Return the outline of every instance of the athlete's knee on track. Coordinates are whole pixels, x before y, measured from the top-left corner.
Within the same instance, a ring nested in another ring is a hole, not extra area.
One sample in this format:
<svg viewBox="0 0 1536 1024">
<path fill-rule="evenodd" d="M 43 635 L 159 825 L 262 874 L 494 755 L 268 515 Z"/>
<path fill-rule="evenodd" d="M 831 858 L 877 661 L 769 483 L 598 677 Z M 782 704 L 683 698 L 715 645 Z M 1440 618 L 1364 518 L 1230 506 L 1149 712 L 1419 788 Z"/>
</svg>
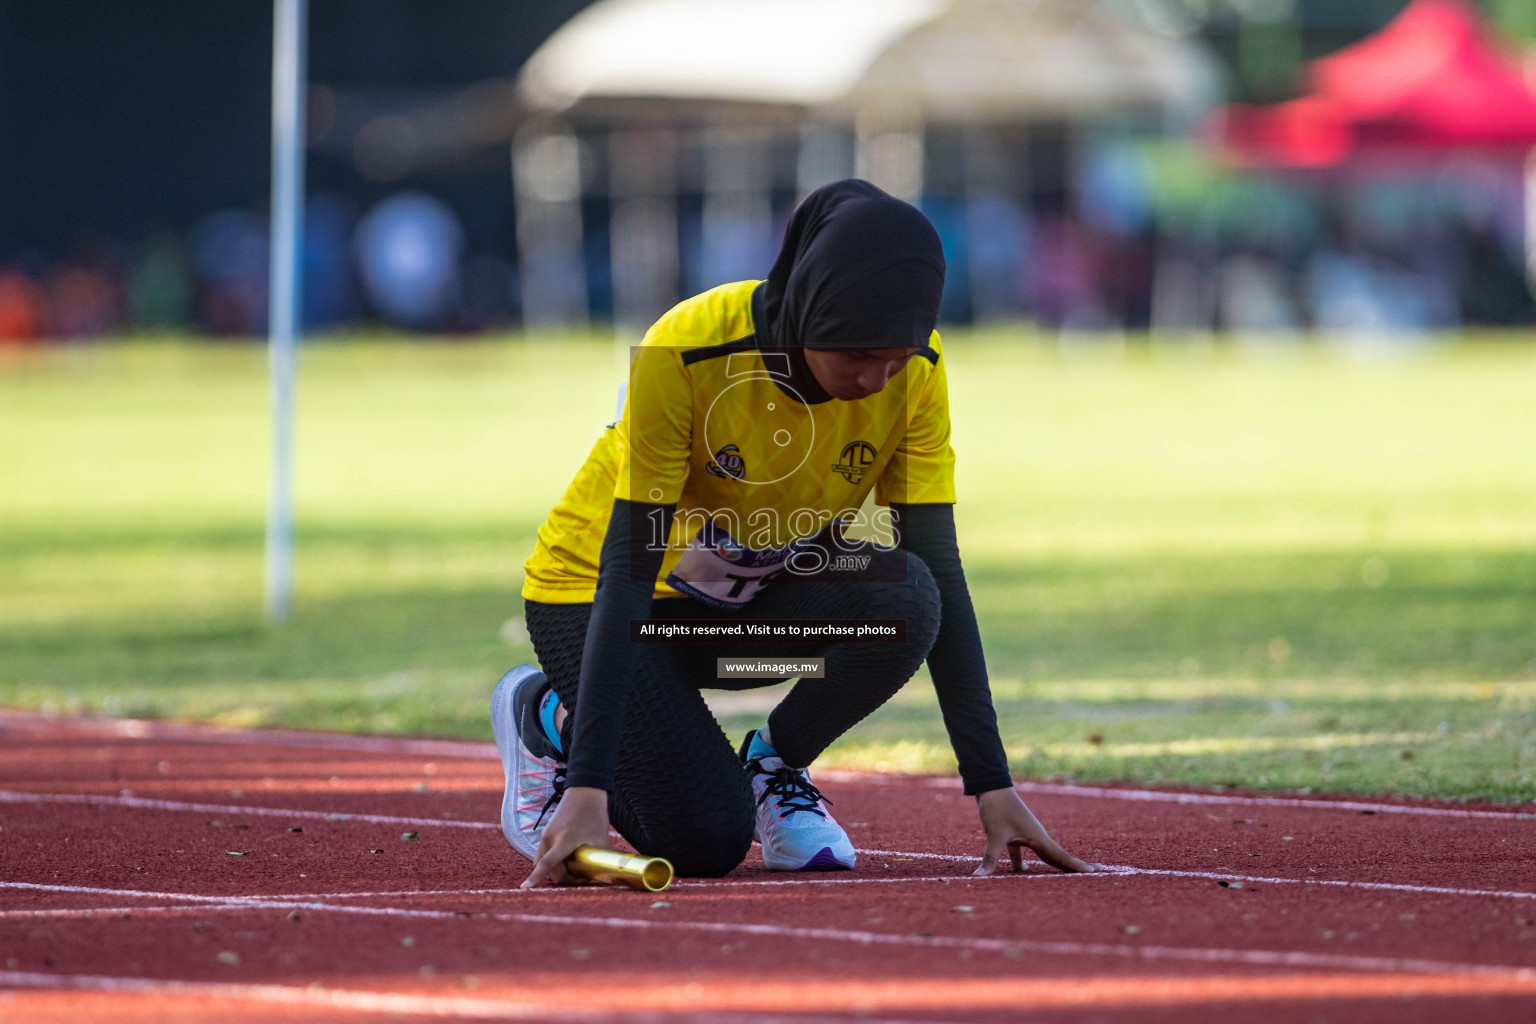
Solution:
<svg viewBox="0 0 1536 1024">
<path fill-rule="evenodd" d="M 750 849 L 753 836 L 753 816 L 749 806 L 746 814 L 711 822 L 699 822 L 679 834 L 670 835 L 647 844 L 643 852 L 647 855 L 664 857 L 672 864 L 676 874 L 683 877 L 716 878 L 727 874 L 742 863 Z"/>
</svg>

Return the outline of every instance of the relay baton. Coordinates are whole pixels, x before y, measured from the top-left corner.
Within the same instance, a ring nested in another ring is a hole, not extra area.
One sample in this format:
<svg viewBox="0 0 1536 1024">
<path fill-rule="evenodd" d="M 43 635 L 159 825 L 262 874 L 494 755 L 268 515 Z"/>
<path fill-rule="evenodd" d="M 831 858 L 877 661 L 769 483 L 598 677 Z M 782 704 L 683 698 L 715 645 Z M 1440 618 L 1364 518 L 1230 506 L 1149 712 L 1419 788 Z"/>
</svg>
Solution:
<svg viewBox="0 0 1536 1024">
<path fill-rule="evenodd" d="M 644 891 L 659 892 L 668 888 L 673 878 L 673 865 L 664 858 L 652 858 L 581 844 L 563 863 L 572 874 L 605 884 L 623 886 Z"/>
</svg>

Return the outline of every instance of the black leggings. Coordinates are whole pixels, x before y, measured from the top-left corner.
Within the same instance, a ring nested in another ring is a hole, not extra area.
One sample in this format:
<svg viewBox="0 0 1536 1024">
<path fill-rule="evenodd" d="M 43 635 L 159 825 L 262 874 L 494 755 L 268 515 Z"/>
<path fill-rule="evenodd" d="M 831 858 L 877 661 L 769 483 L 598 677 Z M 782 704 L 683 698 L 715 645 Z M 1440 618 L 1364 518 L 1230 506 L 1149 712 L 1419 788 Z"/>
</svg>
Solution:
<svg viewBox="0 0 1536 1024">
<path fill-rule="evenodd" d="M 829 744 L 892 697 L 921 665 L 939 631 L 940 597 L 932 575 L 920 558 L 903 550 L 866 547 L 879 560 L 868 574 L 884 582 L 786 577 L 772 583 L 739 610 L 721 610 L 687 598 L 651 601 L 651 617 L 679 619 L 905 619 L 905 639 L 900 642 L 635 642 L 634 688 L 621 742 L 608 814 L 615 829 L 641 853 L 669 858 L 679 875 L 716 878 L 739 866 L 751 846 L 755 814 L 750 787 L 733 743 L 721 730 L 700 693 L 701 688 L 744 689 L 773 684 L 781 679 L 717 679 L 716 657 L 825 658 L 824 679 L 800 679 L 768 717 L 774 747 L 791 767 L 808 766 Z M 526 624 L 541 667 L 570 714 L 579 714 L 578 682 L 591 604 L 550 604 L 526 601 Z"/>
</svg>

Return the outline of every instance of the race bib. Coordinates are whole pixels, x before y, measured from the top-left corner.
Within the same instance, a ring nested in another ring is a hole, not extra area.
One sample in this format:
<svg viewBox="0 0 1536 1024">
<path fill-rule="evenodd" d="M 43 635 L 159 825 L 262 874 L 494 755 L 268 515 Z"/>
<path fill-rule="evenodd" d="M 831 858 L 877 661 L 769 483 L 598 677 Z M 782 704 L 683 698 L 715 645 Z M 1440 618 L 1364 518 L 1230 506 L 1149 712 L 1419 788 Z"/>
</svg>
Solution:
<svg viewBox="0 0 1536 1024">
<path fill-rule="evenodd" d="M 704 524 L 665 581 L 671 588 L 715 607 L 728 609 L 744 605 L 772 579 L 784 574 L 788 560 L 812 544 L 812 538 L 799 539 L 781 548 L 761 550 L 746 547 L 710 520 Z"/>
</svg>

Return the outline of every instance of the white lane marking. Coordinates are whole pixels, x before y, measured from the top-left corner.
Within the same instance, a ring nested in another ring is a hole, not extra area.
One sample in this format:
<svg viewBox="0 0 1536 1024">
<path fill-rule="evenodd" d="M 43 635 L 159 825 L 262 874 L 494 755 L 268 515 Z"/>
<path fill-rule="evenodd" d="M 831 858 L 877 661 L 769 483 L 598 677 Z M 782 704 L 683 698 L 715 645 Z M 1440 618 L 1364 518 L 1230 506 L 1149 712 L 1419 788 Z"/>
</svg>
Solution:
<svg viewBox="0 0 1536 1024">
<path fill-rule="evenodd" d="M 856 1019 L 862 1024 L 917 1024 L 909 1020 L 856 1016 L 795 1015 L 788 1017 L 759 1013 L 747 1015 L 724 1012 L 696 1013 L 657 1011 L 600 1011 L 463 996 L 425 996 L 394 993 L 267 984 L 243 984 L 11 971 L 0 971 L 0 988 L 39 989 L 253 1001 L 277 1004 L 312 1006 L 372 1013 L 484 1020 L 544 1020 L 603 1021 L 664 1020 L 680 1022 L 739 1022 L 743 1024 L 825 1024 Z"/>
<path fill-rule="evenodd" d="M 463 820 L 282 809 L 261 806 L 196 803 L 116 795 L 33 793 L 0 790 L 0 803 L 66 803 L 80 805 L 101 804 L 173 812 L 192 812 L 235 816 L 243 814 L 254 816 L 378 824 L 457 827 L 485 830 L 501 828 L 499 823 Z M 860 849 L 855 852 L 870 855 L 957 861 L 977 858 L 966 856 L 890 850 Z"/>
<path fill-rule="evenodd" d="M 479 821 L 300 810 L 292 810 L 259 806 L 208 804 L 143 798 L 134 796 L 75 794 L 32 793 L 0 790 L 0 803 L 43 803 L 100 804 L 177 812 L 190 812 L 331 821 L 340 823 L 359 822 L 375 824 L 433 826 L 480 829 L 499 829 L 499 824 Z"/>
<path fill-rule="evenodd" d="M 584 886 L 576 887 L 554 886 L 542 886 L 527 890 L 519 889 L 515 884 L 507 888 L 480 888 L 458 889 L 370 891 L 358 892 L 292 893 L 253 896 L 248 898 L 260 900 L 321 900 L 371 898 L 386 899 L 420 897 L 486 896 L 522 898 L 536 894 L 550 894 L 569 895 L 576 891 L 595 892 L 605 892 L 610 890 L 605 886 Z M 675 888 L 685 883 L 673 882 L 671 888 Z"/>
<path fill-rule="evenodd" d="M 483 829 L 500 828 L 494 823 L 440 819 L 301 811 L 231 805 L 194 804 L 129 797 L 90 796 L 67 794 L 34 794 L 0 791 L 0 802 L 35 802 L 102 803 L 169 811 L 193 811 L 233 816 L 244 813 L 260 816 L 414 825 L 420 827 L 445 826 Z M 1107 865 L 1112 872 L 1279 884 L 1302 884 L 1438 895 L 1536 899 L 1536 892 L 1485 890 L 1397 883 L 1305 878 L 1285 878 L 1167 869 L 1150 869 L 1124 865 Z M 974 856 L 942 854 L 925 852 L 859 848 L 856 852 L 868 856 L 961 862 L 978 860 Z M 879 879 L 821 879 L 742 881 L 702 884 L 725 885 L 845 884 L 854 881 L 895 882 L 909 879 L 883 878 Z M 134 895 L 134 890 L 122 890 L 123 895 Z M 699 883 L 678 883 L 692 888 Z M 482 890 L 487 895 L 501 890 Z M 160 894 L 171 898 L 177 894 Z"/>
<path fill-rule="evenodd" d="M 101 804 L 173 812 L 193 812 L 236 816 L 242 814 L 267 817 L 399 825 L 442 826 L 487 830 L 500 828 L 499 823 L 477 821 L 283 809 L 259 806 L 196 803 L 125 796 L 77 794 L 32 793 L 0 790 L 0 803 L 65 803 L 81 805 Z M 892 850 L 860 849 L 855 852 L 870 855 L 957 861 L 977 858 L 967 856 Z"/>
<path fill-rule="evenodd" d="M 1190 805 L 1213 805 L 1345 811 L 1437 817 L 1523 821 L 1536 820 L 1536 813 L 1429 807 L 1381 803 L 1269 797 L 1249 797 L 1183 793 L 1155 790 L 1114 789 L 1020 782 L 1014 787 L 1022 792 L 1062 796 Z M 480 829 L 500 828 L 499 823 L 443 819 L 281 809 L 244 805 L 221 805 L 104 794 L 70 794 L 0 791 L 0 802 L 23 803 L 101 803 L 161 810 L 253 815 L 394 824 L 421 824 Z M 960 788 L 958 780 L 917 777 L 867 776 L 855 773 L 825 771 L 817 774 L 825 781 L 883 785 L 916 785 L 935 788 Z M 896 851 L 871 850 L 862 852 L 896 855 Z M 921 854 L 939 859 L 947 855 Z"/>
<path fill-rule="evenodd" d="M 290 986 L 236 984 L 86 975 L 60 976 L 36 972 L 0 971 L 0 986 L 22 988 L 188 997 L 313 1006 L 369 1012 L 477 1019 L 612 1019 L 612 1015 L 576 1013 L 530 1004 L 459 997 L 431 997 L 361 991 Z"/>
<path fill-rule="evenodd" d="M 1468 896 L 1519 899 L 1536 899 L 1536 891 L 1492 890 L 1412 884 L 1312 878 L 1290 878 L 1189 870 L 1142 868 L 1130 865 L 1104 865 L 1105 871 L 1087 874 L 1053 871 L 1026 872 L 1036 878 L 1096 878 L 1108 876 L 1141 875 L 1204 879 L 1261 884 L 1307 885 L 1409 893 L 1423 895 Z M 794 884 L 836 884 L 862 880 L 884 882 L 953 880 L 962 878 L 966 880 L 1017 876 L 1006 872 L 1000 875 L 984 876 L 976 875 L 865 879 L 800 879 L 781 881 L 745 881 L 710 884 L 765 885 Z M 910 857 L 934 857 L 953 861 L 974 860 L 970 858 L 911 852 L 858 850 L 863 853 Z"/>
<path fill-rule="evenodd" d="M 1468 819 L 1516 820 L 1536 820 L 1536 813 L 1526 812 L 1431 807 L 1375 802 L 1277 797 L 1253 797 L 1217 794 L 1197 794 L 1152 790 L 1123 790 L 1108 788 L 1058 785 L 1045 783 L 1024 782 L 1016 784 L 1016 788 L 1030 793 L 1136 801 L 1215 805 L 1294 808 L 1309 810 L 1333 810 Z"/>
<path fill-rule="evenodd" d="M 253 899 L 294 900 L 323 900 L 338 899 L 481 896 L 514 896 L 519 898 L 542 894 L 566 896 L 610 891 L 604 886 L 586 885 L 577 887 L 543 886 L 528 890 L 506 889 L 399 890 L 366 892 L 296 893 L 249 897 Z M 700 890 L 737 887 L 953 882 L 1029 876 L 1000 874 L 991 876 L 958 875 L 878 877 L 835 875 L 830 877 L 693 881 L 673 881 L 668 891 L 681 889 Z M 1036 873 L 1033 877 L 1045 877 L 1045 873 Z"/>
<path fill-rule="evenodd" d="M 411 911 L 404 908 L 351 907 L 329 904 L 312 900 L 237 896 L 207 897 L 188 894 L 154 892 L 136 893 L 130 891 L 72 886 L 54 886 L 28 883 L 0 882 L 0 888 L 12 888 L 121 896 L 141 895 L 153 898 L 194 901 L 184 909 L 199 912 L 270 910 L 299 910 L 322 911 L 328 910 L 378 916 L 415 916 L 433 918 L 451 917 L 461 920 L 477 915 L 465 912 L 431 911 Z"/>
<path fill-rule="evenodd" d="M 431 740 L 384 736 L 368 736 L 287 730 L 245 730 L 131 719 L 87 719 L 125 738 L 196 741 L 246 746 L 274 745 L 351 750 L 374 753 L 399 753 L 474 759 L 499 757 L 493 743 L 460 740 Z M 1434 807 L 1390 803 L 1286 797 L 1255 797 L 1142 789 L 1125 789 L 1024 781 L 1015 783 L 1016 788 L 1027 793 L 1147 802 L 1324 809 L 1474 819 L 1536 820 L 1536 812 L 1504 811 Z M 830 781 L 880 785 L 920 785 L 959 790 L 963 784 L 958 778 L 872 773 L 833 769 L 817 770 L 817 778 Z M 0 715 L 0 721 L 49 722 L 50 716 L 9 713 Z"/>
<path fill-rule="evenodd" d="M 1499 890 L 1487 890 L 1406 884 L 1308 878 L 1272 877 L 1172 869 L 1152 869 L 1123 865 L 1105 865 L 1107 871 L 1085 875 L 1075 874 L 1071 877 L 1095 877 L 1134 875 L 1162 876 L 1262 884 L 1282 884 L 1360 889 L 1364 890 L 1401 892 L 1425 895 L 1470 896 L 1521 899 L 1536 899 L 1536 892 Z M 1048 877 L 1044 872 L 1039 877 Z"/>
<path fill-rule="evenodd" d="M 567 897 L 581 893 L 609 892 L 607 888 L 599 886 L 567 887 L 543 886 L 531 890 L 486 888 L 435 890 L 410 890 L 205 896 L 192 894 L 7 881 L 0 881 L 0 889 L 114 896 L 118 897 L 189 901 L 191 905 L 179 908 L 167 907 L 70 908 L 55 910 L 26 910 L 0 911 L 0 917 L 34 915 L 89 913 L 101 915 L 139 911 L 210 910 L 246 910 L 265 907 L 312 906 L 326 900 L 355 899 L 394 899 L 424 897 L 505 897 L 522 899 L 540 895 Z M 730 887 L 920 883 L 946 882 L 1031 877 L 1024 875 L 999 874 L 991 876 L 956 875 L 952 876 L 869 877 L 843 876 L 822 878 L 758 879 L 721 881 L 674 882 L 670 888 L 707 890 Z M 1033 877 L 1044 878 L 1045 874 L 1037 873 Z"/>
<path fill-rule="evenodd" d="M 40 794 L 0 791 L 0 803 L 40 803 L 105 804 L 165 811 L 211 813 L 232 816 L 243 814 L 267 817 L 428 827 L 443 826 L 486 830 L 500 828 L 497 823 L 451 819 L 420 818 L 281 809 L 266 807 L 190 803 L 133 797 L 68 794 Z M 1532 899 L 1536 893 L 1513 891 L 1501 891 L 1348 880 L 1290 879 L 1166 869 L 1145 869 L 1128 866 L 1111 866 L 1118 872 L 1282 884 L 1309 884 L 1438 895 L 1479 896 Z M 978 860 L 973 856 L 911 851 L 860 848 L 855 852 L 867 856 L 964 862 Z M 739 882 L 715 884 L 839 884 L 822 880 Z M 881 879 L 878 881 L 898 881 L 903 879 Z"/>
<path fill-rule="evenodd" d="M 105 804 L 156 810 L 379 824 L 453 827 L 486 830 L 500 827 L 497 823 L 463 820 L 282 809 L 258 806 L 193 803 L 126 796 L 31 793 L 0 790 L 0 803 L 38 803 Z M 1467 817 L 1530 819 L 1536 815 L 1351 802 L 1242 797 L 1145 790 L 1123 790 L 1020 782 L 1018 789 L 1055 794 L 1180 803 L 1327 808 Z M 1474 896 L 1532 899 L 1536 893 L 1486 890 L 1347 880 L 1293 879 L 1115 866 L 1117 872 L 1283 884 L 1307 884 L 1441 895 Z M 896 858 L 941 860 L 950 862 L 975 860 L 974 856 L 877 849 L 858 849 L 858 854 Z M 949 788 L 959 785 L 957 780 L 884 776 L 864 776 L 853 773 L 824 772 L 823 777 L 842 775 L 850 780 L 912 783 Z M 814 880 L 715 883 L 730 885 L 843 884 L 843 880 Z M 899 881 L 903 879 L 860 879 L 856 881 Z"/>
<path fill-rule="evenodd" d="M 179 906 L 132 906 L 84 908 L 17 909 L 0 910 L 0 919 L 65 918 L 130 918 L 137 915 L 213 912 L 252 909 L 249 903 L 223 902 L 209 905 L 198 904 Z"/>
<path fill-rule="evenodd" d="M 947 883 L 954 881 L 994 881 L 1003 878 L 1121 878 L 1132 875 L 1173 878 L 1204 878 L 1211 881 L 1240 881 L 1245 884 L 1265 884 L 1269 886 L 1320 886 L 1335 889 L 1363 889 L 1372 892 L 1404 892 L 1431 897 L 1485 897 L 1497 900 L 1536 900 L 1536 893 L 1515 889 L 1455 889 L 1443 886 L 1424 886 L 1386 881 L 1352 881 L 1339 878 L 1280 878 L 1267 875 L 1241 875 L 1209 870 L 1179 870 L 1156 867 L 1136 867 L 1131 864 L 1104 864 L 1104 871 L 1085 876 L 1054 870 L 1025 870 L 1016 874 L 1007 870 L 994 875 L 902 875 L 874 878 L 863 875 L 833 875 L 823 878 L 736 878 L 720 881 L 673 881 L 672 889 L 736 889 L 740 887 L 781 886 L 862 886 L 866 884 Z M 570 895 L 573 890 L 554 886 L 542 886 L 537 889 L 395 889 L 372 892 L 290 892 L 286 894 L 225 897 L 229 900 L 392 900 L 415 897 L 530 897 L 537 894 Z M 586 892 L 605 892 L 597 887 L 585 887 Z"/>
<path fill-rule="evenodd" d="M 1482 964 L 1467 964 L 1412 958 L 1374 957 L 1288 951 L 1182 947 L 918 935 L 763 924 L 501 912 L 483 913 L 390 907 L 371 907 L 319 902 L 156 894 L 196 900 L 207 899 L 223 905 L 243 904 L 246 908 L 301 909 L 364 916 L 453 921 L 484 920 L 523 924 L 596 928 L 741 934 L 872 945 L 967 949 L 1000 952 L 1015 951 L 1052 955 L 1232 963 L 1260 966 L 1300 967 L 1409 974 L 1447 974 L 1529 981 L 1536 987 L 1536 969 Z M 122 890 L 0 882 L 4 887 L 120 895 Z"/>
<path fill-rule="evenodd" d="M 1293 808 L 1307 810 L 1330 810 L 1469 819 L 1536 821 L 1536 812 L 1450 808 L 1353 800 L 1335 800 L 1322 798 L 1266 797 L 1195 793 L 1149 789 L 1128 789 L 1020 781 L 1014 787 L 1021 792 L 1047 795 L 1160 803 Z M 961 789 L 961 779 L 945 777 L 886 775 L 828 769 L 816 772 L 819 780 L 855 784 L 890 785 L 917 785 L 932 788 Z"/>
<path fill-rule="evenodd" d="M 952 855 L 921 852 L 857 848 L 856 853 L 874 856 L 887 856 L 895 858 L 911 858 L 934 859 L 953 861 L 961 861 L 970 860 L 979 862 L 980 858 L 972 855 Z"/>
<path fill-rule="evenodd" d="M 268 900 L 262 897 L 234 895 L 221 896 L 155 891 L 13 881 L 0 881 L 0 889 L 12 889 L 30 891 L 98 895 L 118 897 L 181 901 L 198 904 L 223 904 L 249 906 L 281 905 L 278 900 Z"/>
<path fill-rule="evenodd" d="M 121 718 L 74 717 L 70 718 L 22 713 L 0 713 L 0 721 L 20 722 L 30 725 L 59 723 L 94 726 L 101 732 L 125 739 L 249 746 L 265 745 L 308 748 L 352 750 L 360 752 L 466 758 L 494 758 L 498 754 L 493 743 L 446 739 L 438 740 L 403 737 L 354 735 L 279 729 L 261 730 L 224 728 L 210 725 Z"/>
</svg>

